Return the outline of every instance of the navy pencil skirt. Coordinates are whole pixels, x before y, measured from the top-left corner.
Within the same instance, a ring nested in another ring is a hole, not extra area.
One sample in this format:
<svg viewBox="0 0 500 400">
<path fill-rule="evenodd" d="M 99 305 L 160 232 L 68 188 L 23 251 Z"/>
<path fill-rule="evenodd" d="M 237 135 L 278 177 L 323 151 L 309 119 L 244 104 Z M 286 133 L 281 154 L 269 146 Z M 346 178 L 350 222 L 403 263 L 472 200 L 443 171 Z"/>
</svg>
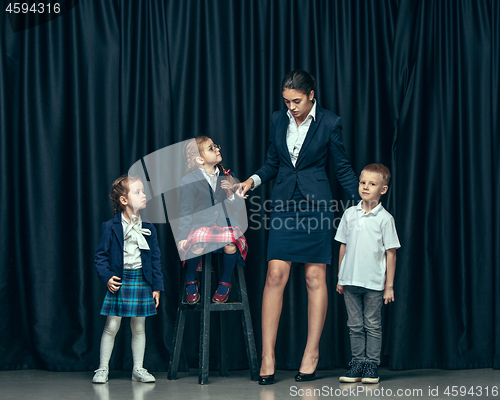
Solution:
<svg viewBox="0 0 500 400">
<path fill-rule="evenodd" d="M 292 197 L 287 203 L 282 205 L 277 202 L 271 214 L 267 256 L 267 260 L 280 260 L 301 263 L 317 263 L 332 264 L 332 246 L 334 223 L 334 213 L 324 204 L 319 206 L 308 201 L 296 186 Z"/>
</svg>

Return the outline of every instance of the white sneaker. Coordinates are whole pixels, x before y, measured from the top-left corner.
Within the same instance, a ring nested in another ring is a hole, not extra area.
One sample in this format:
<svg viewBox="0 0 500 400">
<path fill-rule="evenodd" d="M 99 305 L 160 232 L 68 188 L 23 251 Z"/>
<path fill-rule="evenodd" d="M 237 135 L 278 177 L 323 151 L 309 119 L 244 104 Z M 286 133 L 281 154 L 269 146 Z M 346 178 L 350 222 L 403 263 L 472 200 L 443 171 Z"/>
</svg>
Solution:
<svg viewBox="0 0 500 400">
<path fill-rule="evenodd" d="M 132 375 L 132 381 L 146 383 L 155 382 L 155 377 L 149 373 L 146 369 L 142 368 L 138 368 L 140 369 L 134 369 Z"/>
<path fill-rule="evenodd" d="M 92 380 L 93 383 L 106 383 L 108 380 L 109 370 L 105 368 L 101 368 L 94 371 L 95 372 L 94 376 Z"/>
</svg>

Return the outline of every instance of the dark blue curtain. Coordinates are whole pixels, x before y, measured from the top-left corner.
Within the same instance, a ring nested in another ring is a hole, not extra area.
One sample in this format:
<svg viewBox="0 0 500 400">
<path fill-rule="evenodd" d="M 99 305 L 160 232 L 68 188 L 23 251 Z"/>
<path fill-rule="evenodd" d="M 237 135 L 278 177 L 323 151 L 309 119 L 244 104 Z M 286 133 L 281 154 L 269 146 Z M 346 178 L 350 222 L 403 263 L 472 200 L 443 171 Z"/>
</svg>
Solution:
<svg viewBox="0 0 500 400">
<path fill-rule="evenodd" d="M 500 368 L 500 291 L 499 134 L 500 6 L 496 0 L 251 1 L 211 0 L 155 1 L 141 0 L 67 1 L 64 14 L 49 21 L 37 20 L 28 24 L 5 11 L 0 18 L 0 186 L 4 192 L 0 216 L 0 369 L 40 368 L 63 371 L 90 370 L 97 366 L 100 338 L 105 318 L 98 314 L 105 291 L 92 266 L 102 222 L 112 217 L 108 194 L 111 182 L 141 158 L 164 147 L 204 133 L 223 146 L 224 162 L 243 181 L 264 163 L 271 112 L 284 107 L 279 87 L 283 75 L 291 69 L 305 69 L 317 78 L 317 102 L 342 117 L 344 142 L 356 174 L 369 162 L 382 162 L 392 170 L 393 180 L 384 204 L 395 217 L 402 246 L 398 253 L 395 287 L 396 302 L 384 308 L 383 364 L 392 368 Z M 180 265 L 169 225 L 157 224 L 166 290 L 162 295 L 158 315 L 147 319 L 146 365 L 151 371 L 168 369 L 179 290 Z M 303 266 L 294 265 L 287 288 L 276 348 L 277 368 L 298 369 L 307 336 L 307 299 Z M 247 203 L 250 221 L 246 235 L 250 247 L 246 273 L 257 345 L 260 353 L 260 309 L 266 273 L 266 230 L 261 228 L 272 187 L 270 183 L 252 193 Z M 337 264 L 328 269 L 329 308 L 320 348 L 320 368 L 342 367 L 350 359 L 344 299 L 335 293 Z M 248 368 L 239 316 L 230 321 L 230 368 Z M 131 369 L 129 324 L 123 324 L 116 342 L 110 368 Z M 189 316 L 182 367 L 198 365 L 198 315 Z M 328 166 L 335 199 L 348 200 Z M 217 342 L 213 339 L 212 368 L 217 368 Z"/>
</svg>

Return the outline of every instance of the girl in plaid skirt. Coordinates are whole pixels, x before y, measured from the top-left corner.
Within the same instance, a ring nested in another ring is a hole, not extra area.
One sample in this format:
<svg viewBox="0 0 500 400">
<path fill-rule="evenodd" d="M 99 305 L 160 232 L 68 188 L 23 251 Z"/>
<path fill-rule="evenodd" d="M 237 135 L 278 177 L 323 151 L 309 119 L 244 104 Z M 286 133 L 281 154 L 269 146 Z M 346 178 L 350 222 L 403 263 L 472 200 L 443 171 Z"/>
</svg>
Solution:
<svg viewBox="0 0 500 400">
<path fill-rule="evenodd" d="M 221 166 L 222 157 L 220 153 L 220 146 L 213 143 L 212 139 L 206 136 L 200 136 L 188 142 L 186 149 L 187 169 L 188 173 L 181 181 L 181 200 L 179 224 L 179 234 L 176 239 L 180 255 L 187 267 L 186 282 L 187 301 L 191 304 L 197 303 L 200 298 L 195 274 L 201 259 L 201 254 L 213 251 L 223 251 L 223 273 L 217 289 L 212 300 L 216 303 L 226 303 L 229 294 L 232 273 L 238 259 L 243 263 L 247 253 L 247 244 L 242 232 L 247 223 L 244 200 L 234 194 L 237 185 L 232 174 Z"/>
<path fill-rule="evenodd" d="M 142 382 L 154 382 L 155 378 L 143 367 L 146 340 L 145 335 L 145 317 L 156 314 L 160 296 L 160 291 L 164 291 L 160 259 L 160 252 L 155 226 L 140 217 L 139 210 L 146 208 L 146 197 L 143 184 L 140 179 L 124 175 L 116 180 L 112 186 L 110 196 L 114 204 L 115 217 L 102 225 L 101 236 L 95 258 L 95 263 L 99 277 L 108 288 L 101 310 L 101 315 L 106 315 L 107 319 L 101 340 L 100 355 L 100 364 L 93 378 L 93 383 L 105 383 L 108 379 L 110 359 L 116 334 L 119 329 L 122 317 L 131 317 L 133 366 L 132 380 Z"/>
</svg>

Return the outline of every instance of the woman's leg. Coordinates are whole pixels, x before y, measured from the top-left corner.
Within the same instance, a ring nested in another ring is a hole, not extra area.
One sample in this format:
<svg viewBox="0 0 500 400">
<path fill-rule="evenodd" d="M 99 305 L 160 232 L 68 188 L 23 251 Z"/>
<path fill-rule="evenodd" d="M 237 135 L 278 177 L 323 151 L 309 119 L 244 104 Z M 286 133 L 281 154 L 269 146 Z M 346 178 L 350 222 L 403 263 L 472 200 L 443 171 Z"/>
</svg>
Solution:
<svg viewBox="0 0 500 400">
<path fill-rule="evenodd" d="M 290 274 L 291 262 L 279 260 L 270 260 L 268 263 L 268 269 L 262 303 L 262 361 L 260 375 L 264 376 L 273 374 L 275 367 L 275 346 L 280 316 L 281 315 L 283 300 L 283 293 Z"/>
<path fill-rule="evenodd" d="M 326 282 L 326 264 L 319 264 L 305 263 L 305 276 L 308 294 L 308 335 L 307 342 L 299 371 L 304 374 L 310 374 L 314 372 L 317 366 L 319 358 L 319 344 L 326 316 L 328 303 L 328 294 Z"/>
<path fill-rule="evenodd" d="M 106 323 L 103 332 L 101 340 L 100 349 L 100 362 L 99 369 L 109 369 L 109 362 L 112 352 L 116 335 L 120 327 L 121 321 L 121 317 L 115 316 L 107 316 Z"/>
</svg>

